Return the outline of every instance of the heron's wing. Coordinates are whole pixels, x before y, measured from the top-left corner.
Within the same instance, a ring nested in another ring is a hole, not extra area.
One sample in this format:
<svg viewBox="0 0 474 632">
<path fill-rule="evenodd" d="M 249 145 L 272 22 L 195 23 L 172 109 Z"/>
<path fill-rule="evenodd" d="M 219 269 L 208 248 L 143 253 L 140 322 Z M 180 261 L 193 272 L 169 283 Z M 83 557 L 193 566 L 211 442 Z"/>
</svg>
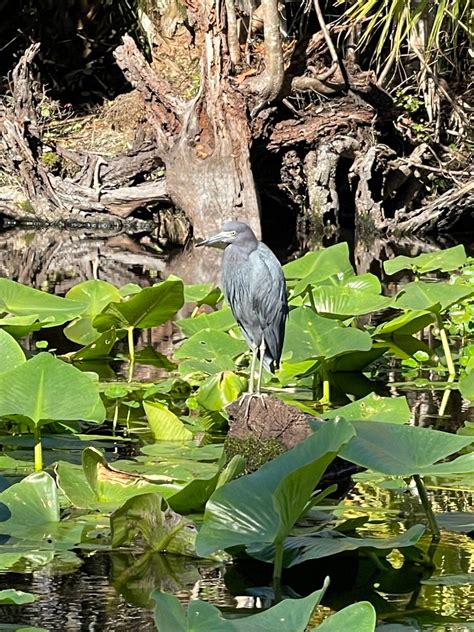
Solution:
<svg viewBox="0 0 474 632">
<path fill-rule="evenodd" d="M 287 305 L 285 281 L 281 267 L 273 252 L 261 242 L 256 249 L 250 253 L 244 253 L 230 246 L 226 249 L 223 265 L 223 282 L 224 294 L 245 337 L 250 346 L 260 346 L 263 336 L 266 346 L 264 362 L 267 369 L 272 371 L 278 366 L 283 344 L 285 323 L 288 310 Z"/>
<path fill-rule="evenodd" d="M 255 253 L 268 271 L 259 275 L 258 292 L 254 306 L 263 329 L 266 346 L 265 360 L 266 368 L 273 370 L 278 367 L 283 346 L 285 326 L 288 311 L 286 285 L 281 265 L 271 250 L 265 244 L 260 243 Z"/>
</svg>

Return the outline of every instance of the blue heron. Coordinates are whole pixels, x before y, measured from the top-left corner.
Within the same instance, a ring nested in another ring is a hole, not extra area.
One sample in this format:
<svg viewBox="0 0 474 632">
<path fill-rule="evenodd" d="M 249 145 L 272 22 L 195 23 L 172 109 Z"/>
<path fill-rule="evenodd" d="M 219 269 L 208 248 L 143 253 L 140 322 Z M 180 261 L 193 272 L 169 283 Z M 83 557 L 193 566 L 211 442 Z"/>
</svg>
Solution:
<svg viewBox="0 0 474 632">
<path fill-rule="evenodd" d="M 257 356 L 259 355 L 260 363 L 257 382 L 256 394 L 260 394 L 263 367 L 273 373 L 279 366 L 284 338 L 285 326 L 288 310 L 285 280 L 281 265 L 272 251 L 263 243 L 258 241 L 250 227 L 244 223 L 236 221 L 227 221 L 219 233 L 201 242 L 196 246 L 214 246 L 224 248 L 222 271 L 223 292 L 237 322 L 252 352 L 249 386 L 248 392 L 253 395 Z"/>
</svg>

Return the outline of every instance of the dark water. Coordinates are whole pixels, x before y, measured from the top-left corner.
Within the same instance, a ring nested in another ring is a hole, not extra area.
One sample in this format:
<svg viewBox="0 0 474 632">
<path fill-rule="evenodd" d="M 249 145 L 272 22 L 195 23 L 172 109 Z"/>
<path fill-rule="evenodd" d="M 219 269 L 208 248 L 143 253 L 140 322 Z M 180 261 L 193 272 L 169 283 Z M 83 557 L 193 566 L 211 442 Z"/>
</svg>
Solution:
<svg viewBox="0 0 474 632">
<path fill-rule="evenodd" d="M 41 597 L 36 603 L 20 606 L 0 606 L 0 629 L 14 630 L 19 624 L 41 626 L 55 632 L 155 630 L 148 594 L 153 587 L 173 592 L 185 603 L 192 598 L 200 598 L 225 608 L 258 608 L 265 604 L 260 588 L 270 584 L 269 567 L 246 565 L 207 565 L 200 561 L 156 555 L 144 561 L 135 553 L 90 552 L 85 550 L 76 552 L 81 562 L 75 572 L 54 574 L 46 569 L 27 574 L 0 574 L 0 588 L 15 588 L 33 592 Z M 0 275 L 62 295 L 81 280 L 99 278 L 120 286 L 133 281 L 144 287 L 171 273 L 179 275 L 187 282 L 219 282 L 220 252 L 190 249 L 165 255 L 156 251 L 156 245 L 145 235 L 66 233 L 54 230 L 16 231 L 0 234 Z M 369 599 L 384 616 L 384 624 L 379 626 L 380 631 L 425 630 L 435 632 L 464 632 L 474 627 L 474 585 L 438 586 L 420 584 L 416 569 L 409 567 L 399 572 L 398 584 L 389 592 L 366 580 L 375 573 L 356 557 L 337 556 L 328 563 L 323 559 L 282 579 L 303 595 L 320 587 L 327 573 L 334 582 L 319 611 L 320 618 L 355 600 Z M 361 481 L 344 501 L 356 516 L 365 513 L 381 522 L 370 527 L 372 535 L 386 536 L 400 532 L 406 526 L 425 521 L 418 498 L 412 492 L 388 489 Z M 406 395 L 416 424 L 454 431 L 467 419 L 474 420 L 474 416 L 457 392 L 452 393 L 442 418 L 438 414 L 444 390 L 405 388 L 401 383 L 400 366 L 383 375 L 373 372 L 374 385 L 385 389 L 383 394 Z M 375 238 L 370 244 L 353 242 L 354 262 L 358 273 L 373 272 L 384 280 L 387 293 L 396 291 L 398 282 L 383 278 L 382 262 L 398 254 L 416 255 L 421 252 L 454 245 L 457 239 L 446 238 L 440 242 L 413 240 L 386 241 Z M 436 575 L 474 573 L 474 540 L 468 536 L 443 530 L 441 543 L 431 552 L 436 566 Z M 470 512 L 474 510 L 472 495 L 465 491 L 440 488 L 430 492 L 435 512 L 457 511 Z M 171 349 L 173 332 L 165 327 L 151 334 L 150 340 L 165 352 Z M 137 366 L 137 379 L 153 379 L 153 369 Z M 395 550 L 390 560 L 396 569 L 402 564 L 403 558 Z M 471 253 L 474 238 L 465 234 L 461 239 Z M 438 376 L 424 375 L 433 382 Z"/>
</svg>

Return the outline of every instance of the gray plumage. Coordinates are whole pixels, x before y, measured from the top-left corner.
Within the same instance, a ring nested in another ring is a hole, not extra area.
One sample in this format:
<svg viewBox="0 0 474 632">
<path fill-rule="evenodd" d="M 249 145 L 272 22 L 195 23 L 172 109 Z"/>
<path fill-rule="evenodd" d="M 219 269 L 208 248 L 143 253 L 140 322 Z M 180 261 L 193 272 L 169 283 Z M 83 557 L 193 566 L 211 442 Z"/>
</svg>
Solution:
<svg viewBox="0 0 474 632">
<path fill-rule="evenodd" d="M 279 365 L 284 339 L 285 325 L 288 311 L 285 280 L 280 263 L 271 250 L 264 244 L 258 241 L 250 227 L 241 222 L 229 221 L 224 224 L 220 233 L 197 245 L 214 245 L 226 248 L 223 255 L 222 276 L 224 295 L 239 325 L 246 340 L 254 353 L 253 368 L 258 350 L 263 351 L 263 364 L 267 370 L 274 372 Z M 261 379 L 260 370 L 259 383 Z"/>
</svg>

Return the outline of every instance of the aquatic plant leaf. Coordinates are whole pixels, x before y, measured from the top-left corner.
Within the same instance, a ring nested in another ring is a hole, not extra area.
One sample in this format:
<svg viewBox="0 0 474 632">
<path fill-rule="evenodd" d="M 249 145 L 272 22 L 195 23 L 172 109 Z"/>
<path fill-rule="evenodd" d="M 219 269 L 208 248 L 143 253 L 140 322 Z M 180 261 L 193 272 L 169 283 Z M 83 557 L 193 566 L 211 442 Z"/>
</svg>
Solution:
<svg viewBox="0 0 474 632">
<path fill-rule="evenodd" d="M 32 332 L 40 330 L 47 321 L 47 319 L 39 320 L 36 315 L 14 316 L 12 315 L 8 315 L 0 319 L 0 327 L 8 333 L 16 338 L 20 338 L 27 335 Z"/>
<path fill-rule="evenodd" d="M 99 394 L 97 382 L 94 382 L 91 376 L 47 353 L 40 353 L 31 359 L 0 375 L 0 416 L 11 415 L 24 415 L 36 425 L 53 420 L 82 420 L 100 423 L 105 419 L 105 411 Z"/>
<path fill-rule="evenodd" d="M 464 437 L 427 428 L 386 423 L 382 424 L 371 422 L 352 422 L 357 433 L 340 452 L 340 456 L 359 465 L 388 475 L 408 477 L 414 475 L 438 475 L 474 472 L 474 453 L 468 454 L 447 462 L 438 462 L 469 445 L 474 441 L 473 437 Z M 311 422 L 311 426 L 317 426 L 324 422 Z"/>
<path fill-rule="evenodd" d="M 190 441 L 193 437 L 193 433 L 185 427 L 184 423 L 163 404 L 156 402 L 143 402 L 143 406 L 145 411 L 150 428 L 156 441 Z"/>
<path fill-rule="evenodd" d="M 472 371 L 461 378 L 459 382 L 459 389 L 463 398 L 464 398 L 474 403 L 474 371 Z"/>
<path fill-rule="evenodd" d="M 195 334 L 181 344 L 174 353 L 174 358 L 186 360 L 179 365 L 179 373 L 185 377 L 194 373 L 201 373 L 211 375 L 223 371 L 232 371 L 236 368 L 234 358 L 249 350 L 245 340 L 237 339 L 222 331 L 215 331 L 208 329 L 204 329 Z"/>
<path fill-rule="evenodd" d="M 418 524 L 413 526 L 405 532 L 389 538 L 353 537 L 347 536 L 335 530 L 324 529 L 312 535 L 304 536 L 291 536 L 286 538 L 284 542 L 284 552 L 283 567 L 291 567 L 309 560 L 322 558 L 362 548 L 380 550 L 389 552 L 394 549 L 399 549 L 414 546 L 426 530 L 423 525 Z M 272 561 L 274 556 L 273 547 L 258 548 L 250 545 L 246 550 L 251 556 L 263 561 Z"/>
<path fill-rule="evenodd" d="M 0 493 L 0 502 L 8 508 L 9 518 L 0 523 L 0 532 L 19 537 L 36 529 L 39 535 L 43 527 L 47 527 L 60 521 L 60 510 L 56 484 L 51 476 L 45 472 L 36 472 L 15 483 Z"/>
<path fill-rule="evenodd" d="M 138 539 L 142 546 L 156 552 L 163 552 L 196 557 L 195 544 L 197 531 L 193 522 L 172 510 L 163 500 L 161 495 L 154 493 L 149 493 L 128 500 L 111 515 L 112 548 L 133 545 Z"/>
<path fill-rule="evenodd" d="M 168 371 L 172 371 L 178 366 L 169 360 L 167 356 L 157 351 L 150 345 L 135 352 L 135 359 L 137 363 L 152 366 L 156 368 L 162 368 Z"/>
<path fill-rule="evenodd" d="M 244 380 L 231 371 L 223 371 L 209 377 L 199 388 L 196 394 L 197 401 L 199 405 L 208 410 L 217 411 L 222 410 L 229 404 L 236 400 L 245 390 L 247 385 L 246 380 Z"/>
<path fill-rule="evenodd" d="M 300 307 L 290 311 L 285 338 L 283 353 L 291 353 L 291 361 L 287 359 L 289 363 L 301 362 L 313 358 L 329 359 L 355 351 L 369 351 L 372 345 L 372 341 L 369 333 L 352 327 L 346 327 L 337 321 L 319 316 L 307 307 Z"/>
<path fill-rule="evenodd" d="M 94 279 L 90 279 L 82 282 L 72 287 L 66 294 L 66 298 L 80 302 L 87 306 L 83 313 L 76 319 L 67 325 L 64 330 L 65 336 L 72 341 L 82 345 L 88 345 L 94 342 L 100 335 L 99 331 L 93 327 L 93 320 L 110 302 L 122 300 L 118 289 L 111 284 L 105 281 Z"/>
<path fill-rule="evenodd" d="M 179 320 L 178 319 L 177 324 L 186 336 L 189 337 L 204 329 L 227 331 L 233 327 L 235 327 L 237 324 L 230 308 L 224 306 L 224 308 L 208 313 L 203 313 L 197 316 Z"/>
<path fill-rule="evenodd" d="M 472 512 L 453 511 L 449 512 L 441 513 L 436 513 L 435 516 L 439 527 L 451 531 L 458 533 L 474 534 L 474 515 Z"/>
<path fill-rule="evenodd" d="M 393 275 L 400 271 L 407 269 L 419 274 L 423 274 L 437 270 L 442 272 L 446 272 L 458 269 L 466 263 L 467 259 L 464 247 L 463 245 L 458 245 L 451 248 L 434 252 L 424 253 L 414 257 L 410 257 L 401 255 L 384 262 L 384 269 L 387 275 Z"/>
<path fill-rule="evenodd" d="M 415 310 L 405 312 L 377 326 L 374 332 L 374 336 L 386 336 L 389 334 L 396 333 L 400 335 L 412 335 L 420 331 L 432 323 L 435 318 L 431 312 L 423 310 Z"/>
<path fill-rule="evenodd" d="M 371 393 L 365 397 L 333 410 L 325 411 L 320 415 L 326 419 L 332 419 L 337 416 L 341 416 L 348 421 L 375 421 L 405 424 L 411 419 L 411 412 L 407 402 L 406 397 L 383 397 L 379 396 L 374 393 Z"/>
<path fill-rule="evenodd" d="M 112 329 L 98 335 L 100 336 L 89 344 L 76 352 L 71 356 L 74 362 L 105 359 L 109 358 L 112 350 L 117 340 L 116 330 Z"/>
<path fill-rule="evenodd" d="M 101 452 L 94 448 L 87 448 L 83 451 L 82 460 L 82 467 L 74 465 L 65 461 L 59 461 L 56 466 L 56 473 L 59 486 L 72 505 L 78 508 L 89 509 L 97 509 L 103 511 L 110 511 L 115 509 L 132 497 L 147 493 L 159 493 L 165 495 L 171 493 L 168 488 L 171 481 L 168 477 L 163 476 L 150 480 L 138 474 L 132 474 L 110 467 Z M 172 491 L 176 490 L 172 486 Z"/>
<path fill-rule="evenodd" d="M 340 632 L 343 630 L 362 632 L 374 632 L 376 623 L 376 612 L 372 604 L 366 601 L 362 601 L 346 607 L 327 618 L 319 625 L 312 629 L 313 631 L 324 632 Z"/>
<path fill-rule="evenodd" d="M 421 580 L 421 583 L 425 585 L 444 586 L 474 585 L 474 573 L 471 573 L 453 574 L 440 575 L 436 576 L 431 576 L 430 578 Z"/>
<path fill-rule="evenodd" d="M 271 608 L 257 614 L 235 618 L 225 619 L 217 607 L 199 600 L 190 600 L 186 614 L 177 597 L 169 593 L 154 591 L 151 596 L 155 601 L 155 622 L 160 632 L 211 632 L 266 632 L 270 630 L 277 632 L 304 632 L 315 608 L 320 602 L 329 582 L 326 580 L 322 589 L 314 592 L 302 599 L 286 599 Z"/>
<path fill-rule="evenodd" d="M 392 305 L 393 299 L 369 292 L 344 286 L 321 286 L 312 290 L 312 295 L 315 308 L 317 313 L 328 315 L 342 319 L 382 310 Z"/>
<path fill-rule="evenodd" d="M 197 543 L 197 551 L 199 555 L 204 555 L 236 545 L 249 545 L 257 542 L 270 544 L 283 539 L 301 513 L 327 466 L 333 459 L 343 444 L 353 436 L 353 427 L 347 422 L 340 419 L 335 421 L 328 421 L 314 434 L 290 450 L 263 465 L 258 471 L 230 482 L 215 491 L 206 505 L 203 525 L 199 533 Z"/>
<path fill-rule="evenodd" d="M 159 326 L 171 319 L 184 304 L 183 285 L 182 280 L 168 280 L 148 288 L 144 288 L 127 300 L 120 302 L 112 302 L 94 319 L 93 326 L 102 332 L 114 327 L 121 328 L 146 328 Z"/>
<path fill-rule="evenodd" d="M 0 310 L 16 316 L 31 316 L 35 315 L 37 319 L 43 321 L 43 327 L 51 327 L 60 325 L 74 318 L 82 313 L 86 308 L 85 303 L 70 300 L 29 287 L 8 279 L 0 278 Z"/>
<path fill-rule="evenodd" d="M 222 294 L 219 288 L 215 287 L 212 283 L 204 283 L 202 284 L 185 284 L 184 289 L 184 297 L 186 303 L 196 303 L 198 306 L 204 304 L 212 306 L 215 306 L 217 300 Z"/>
<path fill-rule="evenodd" d="M 343 242 L 324 249 L 307 253 L 302 257 L 288 263 L 283 266 L 284 273 L 290 287 L 294 285 L 292 295 L 296 296 L 304 292 L 309 285 L 313 285 L 325 281 L 331 277 L 335 277 L 340 281 L 354 276 L 354 270 L 350 262 L 348 243 Z"/>
<path fill-rule="evenodd" d="M 2 329 L 0 329 L 0 358 L 1 356 L 0 372 L 8 371 L 12 369 L 26 361 L 25 355 L 20 345 L 16 341 L 14 337 Z"/>
<path fill-rule="evenodd" d="M 402 309 L 425 310 L 433 312 L 441 312 L 445 310 L 449 307 L 473 295 L 474 295 L 474 287 L 458 285 L 453 285 L 447 282 L 428 283 L 420 281 L 415 281 L 404 286 L 395 299 L 393 307 Z"/>
<path fill-rule="evenodd" d="M 374 294 L 381 294 L 382 288 L 380 281 L 374 274 L 370 273 L 362 273 L 364 274 L 356 275 L 343 279 L 342 283 L 344 287 L 371 293 Z"/>
<path fill-rule="evenodd" d="M 13 589 L 6 589 L 4 590 L 0 590 L 0 604 L 15 604 L 20 605 L 30 603 L 32 603 L 38 599 L 38 596 L 31 593 Z"/>
</svg>

